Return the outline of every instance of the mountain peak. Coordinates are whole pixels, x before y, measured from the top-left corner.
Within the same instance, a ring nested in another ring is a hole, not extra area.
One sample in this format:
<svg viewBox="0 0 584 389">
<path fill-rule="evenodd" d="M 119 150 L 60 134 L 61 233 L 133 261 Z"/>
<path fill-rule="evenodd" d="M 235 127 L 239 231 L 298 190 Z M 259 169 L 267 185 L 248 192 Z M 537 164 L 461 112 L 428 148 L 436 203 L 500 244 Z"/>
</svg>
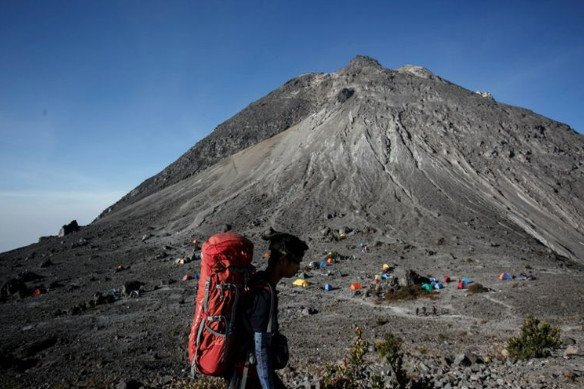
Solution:
<svg viewBox="0 0 584 389">
<path fill-rule="evenodd" d="M 352 70 L 360 70 L 366 68 L 383 69 L 382 65 L 375 59 L 371 57 L 362 55 L 357 55 L 349 62 L 345 69 Z"/>
</svg>

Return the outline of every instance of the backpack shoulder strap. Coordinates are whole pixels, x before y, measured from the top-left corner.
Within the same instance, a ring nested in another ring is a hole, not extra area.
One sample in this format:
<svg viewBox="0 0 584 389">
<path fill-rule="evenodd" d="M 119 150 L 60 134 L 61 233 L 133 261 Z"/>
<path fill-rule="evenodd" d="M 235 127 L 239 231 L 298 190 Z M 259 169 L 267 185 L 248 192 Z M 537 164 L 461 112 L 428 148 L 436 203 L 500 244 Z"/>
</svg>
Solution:
<svg viewBox="0 0 584 389">
<path fill-rule="evenodd" d="M 269 282 L 265 281 L 261 281 L 255 285 L 255 288 L 262 289 L 269 291 L 270 295 L 270 313 L 268 322 L 267 327 L 267 333 L 272 333 L 273 320 L 275 313 L 275 300 L 274 296 L 275 292 L 272 286 Z"/>
<path fill-rule="evenodd" d="M 273 320 L 275 312 L 275 304 L 274 291 L 272 287 L 268 282 L 267 284 L 270 291 L 270 315 L 267 327 L 267 333 L 272 334 L 272 328 Z"/>
</svg>

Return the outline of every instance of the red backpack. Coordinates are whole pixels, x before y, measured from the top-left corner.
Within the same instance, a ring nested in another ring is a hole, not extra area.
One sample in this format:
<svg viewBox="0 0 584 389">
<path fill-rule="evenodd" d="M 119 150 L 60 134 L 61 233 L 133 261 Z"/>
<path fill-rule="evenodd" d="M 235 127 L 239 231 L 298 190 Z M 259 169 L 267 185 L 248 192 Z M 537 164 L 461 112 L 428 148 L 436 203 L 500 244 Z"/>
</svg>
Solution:
<svg viewBox="0 0 584 389">
<path fill-rule="evenodd" d="M 201 271 L 199 280 L 194 317 L 189 338 L 188 348 L 191 370 L 205 375 L 218 376 L 224 376 L 233 366 L 232 358 L 234 350 L 233 338 L 235 332 L 236 312 L 241 298 L 248 287 L 249 279 L 255 268 L 251 265 L 253 254 L 253 243 L 244 237 L 234 232 L 227 232 L 217 234 L 211 237 L 203 244 L 202 249 Z"/>
</svg>

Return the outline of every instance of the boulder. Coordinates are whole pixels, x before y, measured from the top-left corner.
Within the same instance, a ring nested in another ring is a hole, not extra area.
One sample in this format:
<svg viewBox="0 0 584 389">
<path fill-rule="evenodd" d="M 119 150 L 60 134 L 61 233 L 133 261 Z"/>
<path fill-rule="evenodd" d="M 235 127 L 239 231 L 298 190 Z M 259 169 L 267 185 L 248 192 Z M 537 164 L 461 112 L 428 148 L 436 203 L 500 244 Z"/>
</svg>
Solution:
<svg viewBox="0 0 584 389">
<path fill-rule="evenodd" d="M 308 307 L 306 307 L 301 310 L 302 315 L 306 316 L 313 315 L 319 312 L 318 311 L 318 310 L 314 308 Z"/>
<path fill-rule="evenodd" d="M 579 349 L 576 345 L 569 345 L 564 352 L 564 358 L 571 358 L 571 357 L 584 355 L 584 351 Z"/>
<path fill-rule="evenodd" d="M 63 225 L 59 232 L 58 237 L 63 237 L 72 233 L 80 230 L 80 227 L 75 219 L 68 224 L 67 225 Z"/>
<path fill-rule="evenodd" d="M 123 380 L 118 383 L 115 388 L 118 389 L 139 389 L 143 387 L 143 385 L 138 381 L 131 379 L 129 380 Z"/>
<path fill-rule="evenodd" d="M 139 292 L 141 287 L 143 283 L 139 281 L 134 280 L 132 281 L 128 281 L 123 285 L 122 292 L 124 295 L 129 296 L 132 292 L 136 291 Z"/>
<path fill-rule="evenodd" d="M 337 100 L 341 103 L 343 103 L 347 100 L 354 95 L 354 89 L 348 88 L 343 88 L 339 93 L 337 96 Z"/>
<path fill-rule="evenodd" d="M 468 357 L 466 353 L 462 353 L 457 355 L 454 360 L 453 365 L 456 366 L 468 367 L 472 365 L 472 362 Z"/>
<path fill-rule="evenodd" d="M 410 269 L 406 271 L 405 276 L 405 282 L 407 286 L 416 285 L 421 285 L 425 283 L 430 283 L 430 282 L 429 278 L 420 275 L 416 272 Z"/>
<path fill-rule="evenodd" d="M 23 296 L 27 294 L 27 288 L 23 280 L 17 278 L 13 278 L 6 282 L 0 289 L 0 298 L 4 299 L 14 294 L 19 293 L 19 295 Z"/>
</svg>

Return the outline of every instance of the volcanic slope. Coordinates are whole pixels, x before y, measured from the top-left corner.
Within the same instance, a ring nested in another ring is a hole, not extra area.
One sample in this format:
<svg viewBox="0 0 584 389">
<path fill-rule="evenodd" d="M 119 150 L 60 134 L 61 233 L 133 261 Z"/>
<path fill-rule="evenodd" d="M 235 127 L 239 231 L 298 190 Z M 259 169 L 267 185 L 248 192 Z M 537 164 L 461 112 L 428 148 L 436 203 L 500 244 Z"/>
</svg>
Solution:
<svg viewBox="0 0 584 389">
<path fill-rule="evenodd" d="M 524 250 L 536 240 L 556 253 L 561 261 L 584 263 L 584 138 L 566 126 L 526 110 L 502 104 L 448 82 L 419 67 L 407 66 L 394 71 L 382 68 L 376 61 L 365 57 L 358 57 L 337 73 L 306 75 L 318 105 L 312 104 L 311 113 L 286 130 L 245 150 L 238 152 L 203 170 L 105 216 L 95 224 L 111 219 L 128 220 L 148 218 L 176 233 L 187 235 L 195 231 L 210 233 L 219 224 L 230 224 L 241 231 L 272 225 L 298 232 L 313 231 L 321 225 L 324 215 L 345 214 L 391 238 L 428 245 L 445 236 L 480 250 L 502 245 Z"/>
</svg>

